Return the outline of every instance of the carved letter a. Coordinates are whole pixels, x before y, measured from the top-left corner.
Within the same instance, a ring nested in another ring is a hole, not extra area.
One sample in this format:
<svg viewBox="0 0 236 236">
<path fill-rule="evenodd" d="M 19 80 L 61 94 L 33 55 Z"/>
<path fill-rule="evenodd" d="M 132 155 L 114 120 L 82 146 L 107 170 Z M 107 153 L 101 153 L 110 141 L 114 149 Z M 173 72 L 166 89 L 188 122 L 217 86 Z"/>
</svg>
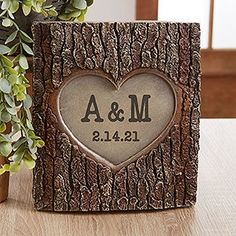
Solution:
<svg viewBox="0 0 236 236">
<path fill-rule="evenodd" d="M 90 119 L 88 117 L 91 115 L 96 115 L 96 117 L 94 121 L 97 122 L 102 122 L 104 121 L 100 116 L 98 108 L 95 97 L 94 95 L 91 95 L 87 108 L 86 112 L 85 117 L 80 120 L 83 122 L 90 122 Z M 95 108 L 93 109 L 92 110 L 92 105 Z"/>
</svg>

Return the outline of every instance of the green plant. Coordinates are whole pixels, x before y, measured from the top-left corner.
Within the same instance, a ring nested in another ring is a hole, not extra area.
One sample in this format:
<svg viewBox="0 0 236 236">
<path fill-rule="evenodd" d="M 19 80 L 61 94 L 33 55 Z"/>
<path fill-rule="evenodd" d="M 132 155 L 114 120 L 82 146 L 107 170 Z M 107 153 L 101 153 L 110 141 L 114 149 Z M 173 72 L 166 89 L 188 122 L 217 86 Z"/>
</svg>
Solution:
<svg viewBox="0 0 236 236">
<path fill-rule="evenodd" d="M 29 35 L 20 28 L 14 15 L 21 10 L 26 18 L 32 12 L 38 13 L 46 17 L 51 16 L 58 17 L 59 20 L 83 21 L 88 7 L 93 4 L 93 0 L 65 0 L 62 9 L 58 13 L 54 5 L 47 5 L 45 0 L 0 0 L 1 3 L 0 18 L 1 23 L 4 27 L 13 29 L 11 34 L 6 40 L 5 45 L 0 45 L 0 155 L 8 159 L 9 163 L 4 165 L 0 168 L 0 175 L 7 171 L 14 172 L 18 171 L 22 162 L 30 169 L 34 168 L 35 164 L 37 149 L 43 147 L 44 143 L 40 137 L 36 136 L 31 121 L 31 117 L 30 108 L 32 104 L 31 98 L 27 92 L 29 86 L 29 82 L 26 77 L 26 72 L 29 67 L 27 55 L 34 55 L 30 45 L 34 42 Z"/>
</svg>

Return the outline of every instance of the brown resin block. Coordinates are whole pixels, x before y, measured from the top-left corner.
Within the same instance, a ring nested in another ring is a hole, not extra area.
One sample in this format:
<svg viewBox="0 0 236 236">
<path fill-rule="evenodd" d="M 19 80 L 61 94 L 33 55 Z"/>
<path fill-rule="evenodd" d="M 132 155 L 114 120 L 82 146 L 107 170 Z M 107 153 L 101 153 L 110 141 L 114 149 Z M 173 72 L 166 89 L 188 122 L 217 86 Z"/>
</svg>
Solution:
<svg viewBox="0 0 236 236">
<path fill-rule="evenodd" d="M 198 161 L 199 141 L 200 95 L 200 26 L 195 23 L 170 23 L 148 22 L 118 23 L 84 23 L 38 22 L 33 25 L 34 42 L 33 117 L 33 122 L 37 135 L 41 136 L 45 142 L 45 147 L 39 150 L 37 162 L 34 172 L 33 195 L 36 210 L 57 211 L 96 211 L 155 210 L 191 206 L 196 202 Z"/>
</svg>

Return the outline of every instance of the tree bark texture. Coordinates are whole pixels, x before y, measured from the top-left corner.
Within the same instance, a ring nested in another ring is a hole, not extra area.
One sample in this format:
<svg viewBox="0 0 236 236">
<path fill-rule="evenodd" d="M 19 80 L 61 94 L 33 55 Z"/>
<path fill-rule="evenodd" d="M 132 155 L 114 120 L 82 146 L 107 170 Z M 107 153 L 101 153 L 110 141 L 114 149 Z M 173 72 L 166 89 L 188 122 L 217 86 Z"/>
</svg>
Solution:
<svg viewBox="0 0 236 236">
<path fill-rule="evenodd" d="M 34 62 L 34 68 L 33 89 L 34 93 L 33 122 L 37 134 L 45 140 L 46 146 L 39 151 L 34 176 L 33 193 L 35 208 L 39 210 L 56 211 L 102 211 L 163 209 L 190 206 L 196 202 L 199 141 L 200 95 L 200 33 L 199 24 L 191 23 L 167 23 L 149 22 L 127 23 L 77 23 L 45 22 L 35 24 L 33 28 L 35 57 Z M 174 123 L 161 143 L 155 147 L 148 153 L 141 156 L 135 161 L 115 172 L 109 167 L 87 156 L 80 147 L 72 142 L 66 133 L 57 128 L 58 119 L 48 104 L 52 92 L 60 87 L 64 80 L 76 71 L 91 70 L 99 70 L 109 75 L 113 82 L 119 85 L 127 74 L 139 68 L 154 69 L 163 73 L 183 92 L 178 97 L 178 101 L 181 105 L 181 110 L 178 121 Z"/>
</svg>

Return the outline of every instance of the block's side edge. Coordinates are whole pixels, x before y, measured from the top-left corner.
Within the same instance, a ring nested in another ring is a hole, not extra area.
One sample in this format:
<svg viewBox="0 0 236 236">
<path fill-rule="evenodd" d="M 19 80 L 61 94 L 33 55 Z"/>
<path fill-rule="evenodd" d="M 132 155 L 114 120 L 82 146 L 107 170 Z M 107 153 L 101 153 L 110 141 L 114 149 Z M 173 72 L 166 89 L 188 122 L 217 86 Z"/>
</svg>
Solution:
<svg viewBox="0 0 236 236">
<path fill-rule="evenodd" d="M 51 57 L 50 54 L 50 50 L 48 50 L 50 43 L 49 31 L 50 29 L 48 25 L 37 23 L 32 27 L 34 39 L 34 56 L 33 97 L 33 102 L 32 113 L 33 125 L 35 129 L 36 135 L 40 136 L 46 143 L 49 138 L 53 138 L 48 134 L 53 127 L 50 127 L 48 120 L 53 118 L 47 111 L 45 102 L 47 95 L 46 85 L 47 83 L 47 78 L 50 78 L 50 72 L 49 70 Z M 53 210 L 53 177 L 54 171 L 52 154 L 49 147 L 47 145 L 38 151 L 36 165 L 33 176 L 33 191 L 34 207 L 39 210 L 43 209 L 46 210 Z"/>
</svg>

